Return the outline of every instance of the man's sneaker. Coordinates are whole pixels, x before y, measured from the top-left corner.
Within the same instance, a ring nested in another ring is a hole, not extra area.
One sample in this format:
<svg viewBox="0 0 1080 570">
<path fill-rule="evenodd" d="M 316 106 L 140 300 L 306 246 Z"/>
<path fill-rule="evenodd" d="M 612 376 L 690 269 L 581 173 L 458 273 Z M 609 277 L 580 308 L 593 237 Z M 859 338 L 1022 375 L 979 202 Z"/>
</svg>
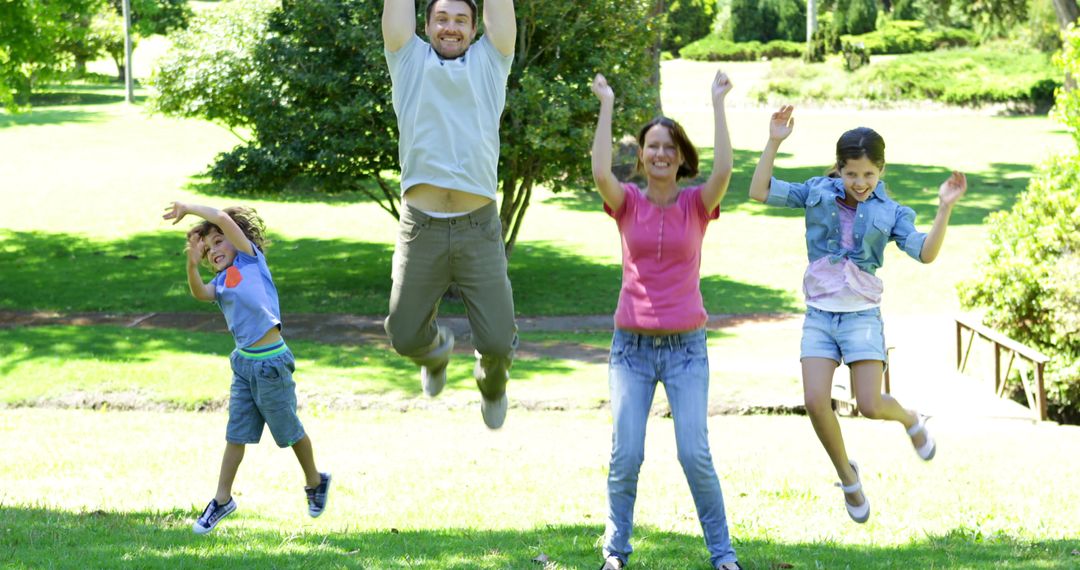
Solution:
<svg viewBox="0 0 1080 570">
<path fill-rule="evenodd" d="M 435 371 L 426 366 L 421 366 L 421 380 L 423 392 L 430 397 L 435 397 L 442 391 L 446 383 L 447 377 L 447 362 Z"/>
<path fill-rule="evenodd" d="M 326 506 L 331 477 L 330 473 L 320 473 L 321 483 L 315 487 L 305 487 L 307 498 L 309 513 L 310 517 L 317 518 L 324 512 Z"/>
<path fill-rule="evenodd" d="M 612 555 L 606 558 L 600 570 L 621 570 L 627 565 L 621 559 L 616 556 Z"/>
<path fill-rule="evenodd" d="M 430 397 L 437 396 L 443 389 L 446 383 L 447 377 L 447 368 L 449 361 L 449 356 L 454 348 L 455 340 L 453 332 L 447 327 L 439 327 L 439 333 L 443 338 L 442 346 L 437 349 L 438 352 L 445 352 L 447 359 L 442 365 L 437 368 L 430 368 L 426 366 L 421 366 L 421 378 L 422 388 L 425 394 Z"/>
<path fill-rule="evenodd" d="M 236 510 L 237 504 L 234 499 L 230 497 L 229 501 L 224 504 L 220 504 L 214 499 L 211 500 L 201 515 L 193 525 L 193 531 L 197 534 L 206 534 L 213 530 L 220 520 L 227 516 Z"/>
<path fill-rule="evenodd" d="M 502 396 L 495 400 L 490 401 L 483 397 L 481 399 L 481 410 L 484 421 L 488 428 L 493 430 L 501 428 L 505 420 L 508 407 L 508 399 L 505 393 Z"/>
</svg>

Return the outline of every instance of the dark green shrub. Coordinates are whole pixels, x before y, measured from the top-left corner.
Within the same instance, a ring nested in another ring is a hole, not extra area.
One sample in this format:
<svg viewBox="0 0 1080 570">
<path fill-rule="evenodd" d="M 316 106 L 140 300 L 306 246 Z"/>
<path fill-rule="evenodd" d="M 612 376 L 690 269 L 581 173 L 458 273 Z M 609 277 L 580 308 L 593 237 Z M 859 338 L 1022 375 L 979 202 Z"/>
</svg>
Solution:
<svg viewBox="0 0 1080 570">
<path fill-rule="evenodd" d="M 842 58 L 845 71 L 852 72 L 870 64 L 870 55 L 867 49 L 862 43 L 854 42 L 844 42 L 842 48 Z"/>
<path fill-rule="evenodd" d="M 667 23 L 662 42 L 662 49 L 678 53 L 682 47 L 709 34 L 716 15 L 716 0 L 672 0 L 667 7 Z"/>
<path fill-rule="evenodd" d="M 845 13 L 844 24 L 844 32 L 852 35 L 866 33 L 874 31 L 877 21 L 877 0 L 848 0 L 848 6 Z"/>
<path fill-rule="evenodd" d="M 731 0 L 729 24 L 732 32 L 732 39 L 737 42 L 757 41 L 761 42 L 768 41 L 768 25 L 767 16 L 760 6 L 760 0 Z"/>
<path fill-rule="evenodd" d="M 794 41 L 806 41 L 806 2 L 802 0 L 768 0 L 776 14 L 776 25 L 775 34 L 771 39 L 776 39 Z"/>
<path fill-rule="evenodd" d="M 986 257 L 980 262 L 979 277 L 960 284 L 961 303 L 967 308 L 986 308 L 984 323 L 1052 357 L 1046 372 L 1047 391 L 1052 418 L 1062 421 L 1080 421 L 1080 278 L 1080 191 L 1080 155 L 1056 157 L 1044 164 L 1010 212 L 994 213 L 989 220 L 989 246 Z"/>
<path fill-rule="evenodd" d="M 895 0 L 892 5 L 892 10 L 891 15 L 894 20 L 918 20 L 920 15 L 916 0 Z"/>
</svg>

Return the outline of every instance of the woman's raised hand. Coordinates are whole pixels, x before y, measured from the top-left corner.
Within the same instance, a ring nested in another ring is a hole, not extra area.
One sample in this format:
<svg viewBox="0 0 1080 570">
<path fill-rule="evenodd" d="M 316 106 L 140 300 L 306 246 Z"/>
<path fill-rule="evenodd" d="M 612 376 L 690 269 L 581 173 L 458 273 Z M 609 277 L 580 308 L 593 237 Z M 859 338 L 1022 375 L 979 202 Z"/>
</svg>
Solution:
<svg viewBox="0 0 1080 570">
<path fill-rule="evenodd" d="M 615 97 L 613 89 L 608 84 L 606 79 L 603 75 L 598 73 L 595 77 L 592 86 L 592 91 L 602 103 L 607 102 L 613 102 Z"/>
<path fill-rule="evenodd" d="M 717 102 L 721 100 L 732 90 L 733 85 L 727 74 L 721 70 L 717 70 L 717 72 L 711 87 L 712 97 L 714 102 Z"/>
</svg>

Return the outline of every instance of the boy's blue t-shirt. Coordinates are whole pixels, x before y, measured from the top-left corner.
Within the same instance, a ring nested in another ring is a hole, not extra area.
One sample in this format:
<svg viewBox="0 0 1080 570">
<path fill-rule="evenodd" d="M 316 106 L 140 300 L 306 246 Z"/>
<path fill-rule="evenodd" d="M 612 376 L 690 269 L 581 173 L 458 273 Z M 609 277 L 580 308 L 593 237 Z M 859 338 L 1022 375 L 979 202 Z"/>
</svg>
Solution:
<svg viewBox="0 0 1080 570">
<path fill-rule="evenodd" d="M 263 253 L 252 243 L 255 255 L 251 256 L 238 250 L 232 265 L 216 275 L 212 281 L 214 286 L 216 302 L 221 309 L 226 319 L 228 328 L 233 335 L 237 348 L 247 348 L 263 337 L 267 331 L 276 326 L 280 328 L 281 324 L 278 295 Z"/>
</svg>

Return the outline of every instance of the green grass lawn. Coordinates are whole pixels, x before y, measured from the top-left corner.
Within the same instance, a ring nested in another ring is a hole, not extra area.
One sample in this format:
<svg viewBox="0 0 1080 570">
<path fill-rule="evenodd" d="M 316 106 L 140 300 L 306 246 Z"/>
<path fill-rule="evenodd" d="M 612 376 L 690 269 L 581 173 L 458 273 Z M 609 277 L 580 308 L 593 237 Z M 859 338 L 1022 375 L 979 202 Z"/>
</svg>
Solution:
<svg viewBox="0 0 1080 570">
<path fill-rule="evenodd" d="M 530 560 L 545 553 L 549 569 L 596 568 L 605 514 L 605 485 L 611 425 L 607 412 L 511 412 L 504 430 L 489 433 L 475 413 L 429 411 L 306 412 L 301 416 L 313 440 L 318 464 L 335 475 L 327 513 L 315 521 L 306 516 L 300 471 L 291 454 L 268 443 L 250 448 L 233 489 L 240 509 L 208 537 L 193 536 L 189 526 L 214 491 L 225 414 L 64 411 L 26 409 L 0 413 L 0 455 L 19 460 L 0 463 L 0 565 L 9 568 L 190 568 L 211 566 L 474 569 L 541 569 Z M 1080 528 L 1080 488 L 1075 483 L 1077 456 L 1059 451 L 1080 446 L 1080 429 L 1004 421 L 946 423 L 935 425 L 941 451 L 931 464 L 920 463 L 896 426 L 859 419 L 841 421 L 852 456 L 859 459 L 874 513 L 866 526 L 849 522 L 827 461 L 805 417 L 724 416 L 710 419 L 713 451 L 736 549 L 746 569 L 803 568 L 1075 569 Z M 636 568 L 705 570 L 707 563 L 693 504 L 676 458 L 671 420 L 652 418 L 637 502 L 634 563 Z"/>
<path fill-rule="evenodd" d="M 57 105 L 37 107 L 28 115 L 0 115 L 0 151 L 19 167 L 8 172 L 6 203 L 0 218 L 0 305 L 6 309 L 98 310 L 125 312 L 214 310 L 185 297 L 181 248 L 185 222 L 175 229 L 158 218 L 169 199 L 195 200 L 221 206 L 237 202 L 206 191 L 206 182 L 197 176 L 217 153 L 237 143 L 233 136 L 215 125 L 147 116 L 141 106 L 125 107 L 115 87 L 70 86 L 56 92 Z M 915 208 L 924 228 L 935 212 L 936 187 L 951 167 L 967 170 L 972 189 L 956 211 L 943 254 L 933 266 L 924 267 L 893 249 L 881 274 L 886 284 L 885 309 L 892 312 L 923 313 L 953 310 L 957 305 L 953 284 L 974 272 L 985 234 L 981 221 L 990 212 L 1009 207 L 1030 178 L 1033 165 L 1049 152 L 1069 148 L 1069 138 L 1045 117 L 1003 118 L 966 113 L 860 112 L 813 110 L 798 113 L 798 126 L 778 163 L 778 176 L 798 180 L 823 172 L 836 135 L 862 122 L 881 130 L 889 145 L 890 164 L 886 177 L 895 198 Z M 277 243 L 268 253 L 286 311 L 384 314 L 390 285 L 389 266 L 396 226 L 394 220 L 371 203 L 339 198 L 325 200 L 243 200 L 261 211 Z M 751 204 L 744 195 L 766 131 L 767 109 L 736 108 L 731 111 L 731 129 L 736 149 L 736 171 L 720 220 L 709 227 L 702 266 L 702 283 L 707 309 L 714 313 L 798 312 L 805 247 L 798 213 Z M 541 191 L 530 209 L 510 268 L 519 315 L 602 314 L 613 312 L 620 280 L 618 235 L 614 223 L 603 214 L 595 194 L 552 194 Z M 706 76 L 715 65 L 668 61 L 664 78 L 667 112 L 686 124 L 694 141 L 711 140 Z M 461 314 L 461 306 L 447 305 L 445 311 Z M 935 294 L 926 294 L 927 283 L 934 284 Z"/>
</svg>

